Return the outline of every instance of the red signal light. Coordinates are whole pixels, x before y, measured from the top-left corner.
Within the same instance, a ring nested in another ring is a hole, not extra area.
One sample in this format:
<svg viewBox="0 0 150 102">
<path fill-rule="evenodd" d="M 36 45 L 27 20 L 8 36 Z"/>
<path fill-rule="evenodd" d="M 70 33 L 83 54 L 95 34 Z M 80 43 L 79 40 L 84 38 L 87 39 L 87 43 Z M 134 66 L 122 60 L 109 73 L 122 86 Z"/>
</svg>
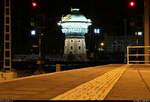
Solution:
<svg viewBox="0 0 150 102">
<path fill-rule="evenodd" d="M 32 6 L 35 7 L 37 7 L 37 3 L 36 2 L 32 2 Z"/>
<path fill-rule="evenodd" d="M 135 2 L 131 1 L 130 3 L 130 7 L 134 7 L 135 6 Z"/>
</svg>

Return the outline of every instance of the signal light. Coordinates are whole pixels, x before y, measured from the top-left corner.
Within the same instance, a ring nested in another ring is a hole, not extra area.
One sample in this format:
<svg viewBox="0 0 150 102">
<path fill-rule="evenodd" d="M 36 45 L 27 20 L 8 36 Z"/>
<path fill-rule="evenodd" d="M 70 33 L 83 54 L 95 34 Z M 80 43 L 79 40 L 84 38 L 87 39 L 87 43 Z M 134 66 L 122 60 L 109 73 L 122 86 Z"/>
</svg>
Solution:
<svg viewBox="0 0 150 102">
<path fill-rule="evenodd" d="M 36 2 L 32 2 L 32 6 L 35 7 L 37 7 L 37 3 Z"/>
<path fill-rule="evenodd" d="M 133 1 L 131 1 L 129 5 L 131 6 L 129 7 L 134 7 L 135 6 L 135 2 Z"/>
</svg>

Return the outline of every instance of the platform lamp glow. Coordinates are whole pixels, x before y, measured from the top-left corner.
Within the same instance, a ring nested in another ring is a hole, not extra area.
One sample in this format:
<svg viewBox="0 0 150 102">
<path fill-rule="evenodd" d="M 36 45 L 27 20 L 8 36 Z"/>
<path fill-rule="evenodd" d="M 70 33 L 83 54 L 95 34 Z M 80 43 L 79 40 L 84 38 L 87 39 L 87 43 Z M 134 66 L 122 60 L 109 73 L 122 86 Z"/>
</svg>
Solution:
<svg viewBox="0 0 150 102">
<path fill-rule="evenodd" d="M 68 56 L 68 55 L 72 54 L 74 57 L 74 61 L 85 61 L 87 60 L 86 55 L 86 51 L 85 36 L 84 36 L 87 32 L 88 34 L 88 27 L 92 24 L 91 20 L 86 18 L 84 15 L 80 14 L 79 10 L 81 9 L 75 8 L 71 9 L 71 14 L 69 14 L 61 18 L 61 21 L 57 22 L 59 23 L 57 24 L 63 28 L 61 29 L 63 33 L 64 33 L 66 38 L 65 38 L 64 55 L 64 60 L 67 60 Z"/>
<path fill-rule="evenodd" d="M 30 32 L 32 36 L 35 36 L 36 34 L 36 30 L 31 30 Z"/>
</svg>

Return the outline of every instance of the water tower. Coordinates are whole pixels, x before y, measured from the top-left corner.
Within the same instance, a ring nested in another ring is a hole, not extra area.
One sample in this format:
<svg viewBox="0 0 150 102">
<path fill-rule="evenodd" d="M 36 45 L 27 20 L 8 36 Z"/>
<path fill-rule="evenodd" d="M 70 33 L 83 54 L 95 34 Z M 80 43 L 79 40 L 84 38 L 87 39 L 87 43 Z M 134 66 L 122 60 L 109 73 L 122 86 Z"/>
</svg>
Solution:
<svg viewBox="0 0 150 102">
<path fill-rule="evenodd" d="M 87 32 L 88 34 L 88 27 L 92 24 L 90 19 L 87 19 L 84 15 L 80 14 L 79 9 L 77 8 L 73 8 L 75 9 L 71 9 L 71 14 L 66 15 L 61 18 L 61 21 L 58 22 L 58 25 L 62 27 L 61 31 L 65 34 L 65 38 L 64 55 L 64 60 L 67 61 L 87 61 L 86 52 L 85 36 L 84 36 Z"/>
</svg>

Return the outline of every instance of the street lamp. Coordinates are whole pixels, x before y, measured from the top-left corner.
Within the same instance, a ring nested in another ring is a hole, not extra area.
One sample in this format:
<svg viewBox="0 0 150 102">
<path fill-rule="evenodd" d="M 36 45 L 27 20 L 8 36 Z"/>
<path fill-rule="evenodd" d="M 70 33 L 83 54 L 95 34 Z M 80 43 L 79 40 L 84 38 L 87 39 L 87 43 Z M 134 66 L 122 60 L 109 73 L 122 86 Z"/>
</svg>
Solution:
<svg viewBox="0 0 150 102">
<path fill-rule="evenodd" d="M 32 36 L 35 36 L 36 34 L 36 30 L 31 30 L 30 32 Z"/>
<path fill-rule="evenodd" d="M 139 32 L 135 32 L 136 38 L 136 46 L 139 46 L 139 36 L 142 36 L 143 33 L 140 31 Z"/>
<path fill-rule="evenodd" d="M 39 69 L 41 72 L 42 68 L 42 53 L 41 49 L 42 45 L 42 36 L 45 34 L 41 33 L 39 34 L 38 35 L 38 45 L 39 49 L 38 53 L 39 61 L 38 59 L 37 64 L 39 64 Z M 37 34 L 35 29 L 32 29 L 30 32 L 31 35 L 34 36 Z M 37 47 L 37 46 L 36 45 L 36 47 Z"/>
<path fill-rule="evenodd" d="M 42 59 L 41 46 L 41 42 L 43 34 L 42 32 L 40 35 L 39 33 L 39 59 L 38 63 L 40 66 L 40 68 L 42 63 Z"/>
<path fill-rule="evenodd" d="M 104 51 L 104 47 L 103 49 L 104 45 L 104 42 L 100 42 L 102 43 L 99 43 L 99 47 L 98 50 L 100 51 Z"/>
<path fill-rule="evenodd" d="M 99 28 L 95 28 L 94 31 L 95 34 L 100 34 L 100 29 Z"/>
<path fill-rule="evenodd" d="M 104 46 L 104 42 L 101 42 L 100 45 L 102 48 Z"/>
<path fill-rule="evenodd" d="M 142 36 L 143 33 L 140 31 L 139 32 L 135 32 L 136 38 L 136 46 L 139 46 L 139 36 Z M 137 57 L 138 53 L 138 48 L 136 48 L 136 52 L 137 56 L 136 54 L 136 59 L 138 59 L 138 55 Z M 138 65 L 138 62 L 137 63 Z"/>
<path fill-rule="evenodd" d="M 38 71 L 37 69 L 37 73 L 41 73 L 39 74 L 44 73 L 43 69 L 42 68 L 43 61 L 42 60 L 42 36 L 45 34 L 41 33 L 39 35 L 38 33 L 39 39 L 38 41 L 39 45 L 39 51 L 38 55 L 39 59 L 37 62 L 37 63 L 39 66 Z"/>
<path fill-rule="evenodd" d="M 93 29 L 93 31 L 94 35 L 92 40 L 94 41 L 92 41 L 94 45 L 94 53 L 96 53 L 95 49 L 96 51 L 98 47 L 97 45 L 98 43 L 98 37 L 100 33 L 100 29 L 97 27 Z M 99 49 L 98 48 L 98 50 L 99 50 Z"/>
</svg>

